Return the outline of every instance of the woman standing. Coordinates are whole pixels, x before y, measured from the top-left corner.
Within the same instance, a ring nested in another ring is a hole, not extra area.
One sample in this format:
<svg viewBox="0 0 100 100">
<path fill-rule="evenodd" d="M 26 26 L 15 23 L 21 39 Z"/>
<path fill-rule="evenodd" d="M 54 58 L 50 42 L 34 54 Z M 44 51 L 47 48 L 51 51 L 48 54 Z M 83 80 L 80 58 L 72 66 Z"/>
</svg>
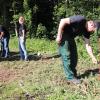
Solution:
<svg viewBox="0 0 100 100">
<path fill-rule="evenodd" d="M 25 41 L 26 43 L 26 26 L 24 22 L 25 22 L 24 18 L 25 17 L 21 16 L 20 15 L 19 20 L 17 24 L 15 29 L 16 33 L 16 34 L 18 37 L 19 46 L 20 56 L 21 61 L 22 60 L 26 60 L 27 61 L 28 60 L 26 48 Z"/>
</svg>

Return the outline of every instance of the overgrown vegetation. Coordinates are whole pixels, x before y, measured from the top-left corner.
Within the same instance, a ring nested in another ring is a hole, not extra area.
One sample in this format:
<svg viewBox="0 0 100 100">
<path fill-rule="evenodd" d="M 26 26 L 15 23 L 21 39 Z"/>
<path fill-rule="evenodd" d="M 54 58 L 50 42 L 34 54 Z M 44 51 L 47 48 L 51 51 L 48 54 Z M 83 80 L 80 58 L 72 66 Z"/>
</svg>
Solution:
<svg viewBox="0 0 100 100">
<path fill-rule="evenodd" d="M 13 34 L 14 28 L 16 21 L 18 21 L 18 17 L 21 15 L 23 15 L 25 18 L 27 26 L 27 29 L 29 33 L 30 38 L 37 37 L 42 38 L 44 37 L 50 39 L 55 39 L 55 35 L 57 34 L 57 30 L 60 19 L 64 17 L 68 17 L 72 15 L 80 14 L 85 16 L 86 18 L 96 20 L 100 19 L 100 13 L 99 15 L 100 7 L 100 1 L 98 0 L 90 0 L 92 1 L 84 0 L 85 1 L 81 0 L 41 0 L 43 1 L 39 0 L 6 0 L 6 2 L 3 0 L 1 0 L 0 3 L 0 15 L 1 15 L 0 19 L 0 23 L 2 23 L 9 28 L 10 33 Z M 44 34 L 43 32 L 44 30 Z M 38 33 L 36 32 L 40 32 Z M 41 32 L 41 35 L 40 33 Z"/>
</svg>

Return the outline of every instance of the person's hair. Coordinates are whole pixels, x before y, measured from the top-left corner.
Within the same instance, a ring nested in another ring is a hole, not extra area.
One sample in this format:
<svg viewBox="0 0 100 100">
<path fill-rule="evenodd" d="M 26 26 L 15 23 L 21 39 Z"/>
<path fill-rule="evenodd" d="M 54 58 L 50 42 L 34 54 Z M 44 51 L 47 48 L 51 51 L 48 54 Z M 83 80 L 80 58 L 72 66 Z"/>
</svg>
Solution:
<svg viewBox="0 0 100 100">
<path fill-rule="evenodd" d="M 86 26 L 87 30 L 89 30 L 91 32 L 95 30 L 96 26 L 95 22 L 93 20 L 89 20 L 86 22 Z"/>
<path fill-rule="evenodd" d="M 22 18 L 24 19 L 24 16 L 19 16 L 19 19 Z"/>
<path fill-rule="evenodd" d="M 24 17 L 23 16 L 19 16 L 19 22 L 22 23 L 25 21 Z"/>
</svg>

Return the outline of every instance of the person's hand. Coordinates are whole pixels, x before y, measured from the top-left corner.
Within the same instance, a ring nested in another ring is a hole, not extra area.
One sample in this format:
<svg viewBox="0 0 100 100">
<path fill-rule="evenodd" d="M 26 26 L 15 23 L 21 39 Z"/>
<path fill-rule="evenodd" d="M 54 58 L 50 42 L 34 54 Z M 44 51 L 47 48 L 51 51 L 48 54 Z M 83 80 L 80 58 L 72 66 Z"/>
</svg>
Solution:
<svg viewBox="0 0 100 100">
<path fill-rule="evenodd" d="M 95 65 L 96 64 L 98 63 L 96 58 L 94 57 L 92 57 L 92 61 Z"/>
<path fill-rule="evenodd" d="M 61 43 L 62 35 L 63 34 L 58 34 L 56 40 L 56 41 L 59 45 Z"/>
<path fill-rule="evenodd" d="M 24 41 L 24 37 L 22 36 L 20 37 L 22 44 Z"/>
</svg>

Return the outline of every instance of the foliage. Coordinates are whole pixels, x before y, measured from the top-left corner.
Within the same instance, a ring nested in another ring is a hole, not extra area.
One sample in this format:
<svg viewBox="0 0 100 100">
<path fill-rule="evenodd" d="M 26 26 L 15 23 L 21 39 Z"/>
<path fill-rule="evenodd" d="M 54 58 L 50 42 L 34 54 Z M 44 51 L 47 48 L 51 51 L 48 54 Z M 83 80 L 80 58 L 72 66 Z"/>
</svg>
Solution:
<svg viewBox="0 0 100 100">
<path fill-rule="evenodd" d="M 64 17 L 68 17 L 72 15 L 80 14 L 85 16 L 89 19 L 95 19 L 93 20 L 100 19 L 100 13 L 99 15 L 100 7 L 100 2 L 97 0 L 88 1 L 80 0 L 49 0 L 45 0 L 41 2 L 41 0 L 6 0 L 6 2 L 5 2 L 2 0 L 0 2 L 0 9 L 0 13 L 1 17 L 0 18 L 0 22 L 2 22 L 7 26 L 8 26 L 11 31 L 11 29 L 13 30 L 14 25 L 17 20 L 18 20 L 18 17 L 21 13 L 25 17 L 28 30 L 30 37 L 37 37 L 36 32 L 38 28 L 37 28 L 39 23 L 42 23 L 43 26 L 45 26 L 47 31 L 48 31 L 48 36 L 46 32 L 45 34 L 46 38 L 53 37 L 55 36 L 57 32 L 55 31 L 57 30 L 60 19 Z M 41 38 L 40 35 L 39 37 Z M 52 39 L 54 38 L 49 38 Z M 51 34 L 52 33 L 54 34 Z"/>
<path fill-rule="evenodd" d="M 39 24 L 38 25 L 36 35 L 36 37 L 41 38 L 46 38 L 47 32 L 47 30 L 45 26 L 44 27 L 41 23 Z"/>
</svg>

